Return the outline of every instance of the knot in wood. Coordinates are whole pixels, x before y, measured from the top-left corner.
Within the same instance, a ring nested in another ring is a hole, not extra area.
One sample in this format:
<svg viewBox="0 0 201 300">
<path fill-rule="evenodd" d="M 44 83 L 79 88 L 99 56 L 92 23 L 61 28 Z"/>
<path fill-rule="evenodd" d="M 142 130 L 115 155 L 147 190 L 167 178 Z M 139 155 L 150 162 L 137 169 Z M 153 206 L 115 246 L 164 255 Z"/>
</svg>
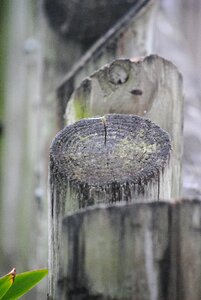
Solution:
<svg viewBox="0 0 201 300">
<path fill-rule="evenodd" d="M 97 186 L 101 187 L 112 184 L 123 184 L 128 183 L 145 184 L 151 179 L 156 178 L 157 174 L 161 171 L 167 162 L 170 154 L 171 147 L 169 135 L 158 126 L 149 120 L 138 116 L 130 115 L 121 115 L 111 114 L 101 118 L 84 119 L 66 127 L 58 133 L 52 143 L 50 153 L 50 170 L 54 177 L 63 182 L 75 182 L 79 184 L 86 184 L 90 186 Z"/>
<path fill-rule="evenodd" d="M 125 70 L 127 69 L 120 63 L 115 62 L 110 66 L 109 71 L 109 81 L 114 84 L 118 85 L 119 84 L 123 84 L 128 80 L 129 74 L 129 70 Z"/>
</svg>

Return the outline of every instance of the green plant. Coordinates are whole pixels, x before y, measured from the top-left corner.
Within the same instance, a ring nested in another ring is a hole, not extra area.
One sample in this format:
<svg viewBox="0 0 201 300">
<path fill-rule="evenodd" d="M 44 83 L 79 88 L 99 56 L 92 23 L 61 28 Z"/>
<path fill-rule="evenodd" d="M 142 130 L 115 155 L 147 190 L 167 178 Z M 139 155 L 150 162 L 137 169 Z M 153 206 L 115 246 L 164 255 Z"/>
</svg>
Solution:
<svg viewBox="0 0 201 300">
<path fill-rule="evenodd" d="M 16 269 L 14 268 L 11 272 L 6 275 L 2 277 L 0 277 L 0 300 L 14 300 L 18 299 L 25 294 L 31 289 L 41 280 L 48 274 L 48 270 L 47 269 L 37 270 L 16 274 Z"/>
</svg>

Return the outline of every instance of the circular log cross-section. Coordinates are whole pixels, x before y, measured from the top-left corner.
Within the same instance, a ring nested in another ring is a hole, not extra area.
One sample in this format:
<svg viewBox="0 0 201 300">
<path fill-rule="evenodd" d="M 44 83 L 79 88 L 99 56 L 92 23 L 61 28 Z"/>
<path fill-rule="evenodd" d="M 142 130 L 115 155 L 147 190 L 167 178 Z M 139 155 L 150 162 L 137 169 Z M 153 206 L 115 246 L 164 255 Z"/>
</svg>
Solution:
<svg viewBox="0 0 201 300">
<path fill-rule="evenodd" d="M 84 119 L 66 127 L 57 134 L 52 144 L 50 152 L 50 219 L 49 227 L 50 241 L 49 264 L 49 291 L 50 295 L 55 295 L 58 279 L 62 278 L 63 270 L 63 266 L 61 261 L 62 245 L 62 220 L 65 214 L 76 211 L 84 207 L 98 203 L 110 203 L 119 201 L 136 202 L 144 202 L 162 199 L 170 199 L 171 171 L 169 162 L 171 147 L 169 135 L 157 125 L 149 120 L 138 116 L 128 115 L 109 114 L 103 117 L 87 119 Z"/>
<path fill-rule="evenodd" d="M 169 159 L 171 147 L 169 136 L 158 126 L 147 119 L 131 115 L 106 115 L 106 117 L 86 119 L 80 121 L 63 129 L 56 137 L 51 148 L 51 173 L 55 177 L 57 182 L 65 188 L 68 182 L 76 196 L 72 200 L 78 202 L 76 206 L 79 208 L 99 202 L 105 202 L 109 203 L 123 200 L 135 202 L 145 196 L 149 200 L 155 200 L 160 198 L 160 178 Z M 169 198 L 168 192 L 169 188 L 165 188 L 167 193 L 162 197 Z M 150 188 L 152 184 L 154 188 Z"/>
</svg>

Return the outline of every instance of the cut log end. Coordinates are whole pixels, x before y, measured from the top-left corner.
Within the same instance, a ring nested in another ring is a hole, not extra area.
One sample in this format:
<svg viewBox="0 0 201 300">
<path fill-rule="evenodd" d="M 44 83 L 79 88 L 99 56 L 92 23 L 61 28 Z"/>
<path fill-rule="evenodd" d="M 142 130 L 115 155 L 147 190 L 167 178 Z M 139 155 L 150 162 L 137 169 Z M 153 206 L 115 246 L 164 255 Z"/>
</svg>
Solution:
<svg viewBox="0 0 201 300">
<path fill-rule="evenodd" d="M 113 183 L 118 184 L 122 184 L 129 183 L 145 185 L 153 179 L 157 179 L 159 173 L 164 167 L 168 161 L 170 153 L 171 147 L 169 135 L 158 126 L 149 120 L 138 116 L 128 115 L 120 115 L 112 114 L 104 117 L 85 119 L 66 127 L 57 135 L 52 144 L 50 154 L 52 172 L 59 181 L 64 182 L 72 182 L 78 185 L 87 185 L 91 187 L 104 187 Z"/>
</svg>

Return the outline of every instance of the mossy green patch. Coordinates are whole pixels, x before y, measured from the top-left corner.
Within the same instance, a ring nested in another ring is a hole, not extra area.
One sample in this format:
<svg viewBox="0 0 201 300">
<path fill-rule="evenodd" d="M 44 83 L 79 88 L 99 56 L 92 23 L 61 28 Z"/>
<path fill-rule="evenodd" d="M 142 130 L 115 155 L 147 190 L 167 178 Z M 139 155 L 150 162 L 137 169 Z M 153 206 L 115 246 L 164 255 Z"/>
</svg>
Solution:
<svg viewBox="0 0 201 300">
<path fill-rule="evenodd" d="M 77 122 L 78 120 L 90 117 L 90 112 L 85 101 L 82 101 L 82 99 L 74 99 L 74 104 L 75 118 Z"/>
</svg>

